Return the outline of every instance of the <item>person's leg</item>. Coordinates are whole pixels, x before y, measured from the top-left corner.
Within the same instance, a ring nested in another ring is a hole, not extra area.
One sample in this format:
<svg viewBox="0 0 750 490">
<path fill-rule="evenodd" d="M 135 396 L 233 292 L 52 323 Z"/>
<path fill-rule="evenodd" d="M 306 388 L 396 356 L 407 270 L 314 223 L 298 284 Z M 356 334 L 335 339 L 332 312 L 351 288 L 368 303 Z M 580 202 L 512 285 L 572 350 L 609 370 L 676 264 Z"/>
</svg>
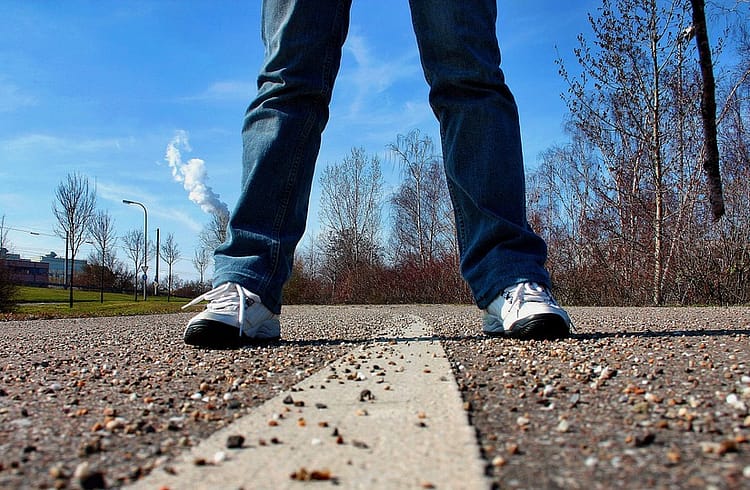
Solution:
<svg viewBox="0 0 750 490">
<path fill-rule="evenodd" d="M 430 87 L 430 103 L 440 123 L 442 146 L 448 184 L 454 206 L 461 257 L 461 272 L 471 289 L 478 306 L 486 311 L 483 329 L 487 334 L 529 338 L 560 338 L 569 336 L 570 318 L 549 293 L 550 277 L 544 266 L 547 256 L 546 243 L 531 230 L 526 218 L 525 185 L 520 132 L 517 107 L 500 68 L 500 54 L 495 29 L 497 12 L 495 0 L 410 0 L 413 22 L 425 75 Z"/>
<path fill-rule="evenodd" d="M 262 35 L 265 47 L 265 59 L 258 81 L 258 94 L 247 110 L 243 128 L 243 170 L 240 196 L 230 216 L 227 239 L 215 252 L 214 289 L 190 302 L 187 307 L 203 300 L 209 301 L 207 307 L 188 322 L 184 335 L 184 343 L 201 347 L 218 348 L 237 346 L 248 340 L 263 340 L 279 338 L 282 287 L 290 275 L 295 248 L 304 231 L 315 162 L 319 151 L 321 134 L 327 122 L 332 89 L 340 63 L 342 46 L 347 35 L 351 0 L 329 0 L 322 2 L 306 0 L 263 0 Z"/>
<path fill-rule="evenodd" d="M 321 134 L 327 122 L 332 89 L 340 64 L 342 46 L 347 35 L 351 0 L 264 0 L 262 34 L 265 47 L 265 61 L 258 79 L 259 92 L 246 113 L 243 130 L 243 164 L 242 191 L 230 217 L 227 241 L 215 251 L 214 287 L 229 282 L 237 283 L 259 296 L 263 304 L 275 314 L 281 310 L 281 290 L 291 271 L 294 250 L 304 231 L 315 162 L 320 148 Z"/>
<path fill-rule="evenodd" d="M 472 291 L 478 306 L 484 309 L 509 286 L 524 282 L 535 282 L 549 287 L 549 276 L 544 266 L 546 259 L 546 243 L 531 230 L 526 218 L 524 174 L 518 113 L 513 97 L 499 68 L 500 56 L 495 30 L 496 14 L 496 0 L 473 0 L 458 2 L 451 0 L 410 0 L 413 22 L 425 76 L 430 86 L 430 103 L 439 121 L 446 174 L 455 210 L 458 239 L 461 253 L 461 271 Z"/>
</svg>

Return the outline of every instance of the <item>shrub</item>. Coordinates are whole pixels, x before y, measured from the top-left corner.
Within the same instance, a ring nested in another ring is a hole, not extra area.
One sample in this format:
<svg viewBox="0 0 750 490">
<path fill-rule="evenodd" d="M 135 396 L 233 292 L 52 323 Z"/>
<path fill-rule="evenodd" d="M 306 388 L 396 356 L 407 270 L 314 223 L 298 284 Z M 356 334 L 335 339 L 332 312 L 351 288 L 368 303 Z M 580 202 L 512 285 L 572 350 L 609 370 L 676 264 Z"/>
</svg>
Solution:
<svg viewBox="0 0 750 490">
<path fill-rule="evenodd" d="M 9 311 L 14 307 L 16 303 L 17 285 L 13 283 L 10 272 L 4 260 L 0 260 L 0 312 L 5 312 Z"/>
</svg>

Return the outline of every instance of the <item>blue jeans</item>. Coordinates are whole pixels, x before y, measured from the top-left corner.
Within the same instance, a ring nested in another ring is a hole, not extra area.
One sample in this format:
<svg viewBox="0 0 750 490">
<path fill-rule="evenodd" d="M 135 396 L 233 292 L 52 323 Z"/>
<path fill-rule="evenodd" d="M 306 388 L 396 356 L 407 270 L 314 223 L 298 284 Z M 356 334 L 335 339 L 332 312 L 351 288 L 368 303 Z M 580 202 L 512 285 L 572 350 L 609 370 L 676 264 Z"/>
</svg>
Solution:
<svg viewBox="0 0 750 490">
<path fill-rule="evenodd" d="M 500 69 L 500 55 L 495 30 L 496 0 L 410 0 L 413 23 L 425 76 L 430 87 L 429 102 L 439 122 L 445 170 L 455 212 L 462 272 L 480 308 L 485 308 L 504 288 L 525 280 L 549 286 L 549 276 L 544 267 L 547 251 L 545 242 L 531 230 L 526 220 L 524 171 L 517 108 Z M 331 95 L 348 29 L 351 0 L 265 0 L 263 4 L 262 35 L 265 46 L 265 61 L 258 79 L 258 94 L 246 112 L 243 130 L 243 163 L 242 190 L 229 222 L 227 241 L 216 250 L 214 286 L 231 280 L 258 294 L 266 307 L 278 314 L 281 309 L 281 289 L 291 273 L 295 248 L 304 233 L 313 172 L 321 141 L 321 134 L 328 120 Z"/>
</svg>

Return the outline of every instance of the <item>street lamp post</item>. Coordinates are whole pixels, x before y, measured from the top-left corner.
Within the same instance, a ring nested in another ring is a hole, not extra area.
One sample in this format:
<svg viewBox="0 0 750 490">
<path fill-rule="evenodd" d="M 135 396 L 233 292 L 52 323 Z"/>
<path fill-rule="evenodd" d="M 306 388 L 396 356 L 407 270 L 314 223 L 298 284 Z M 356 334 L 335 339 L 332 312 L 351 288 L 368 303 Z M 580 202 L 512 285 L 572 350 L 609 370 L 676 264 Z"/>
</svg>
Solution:
<svg viewBox="0 0 750 490">
<path fill-rule="evenodd" d="M 144 258 L 143 271 L 144 275 L 143 288 L 143 298 L 145 302 L 147 294 L 146 292 L 148 263 L 147 260 L 147 249 L 148 245 L 147 230 L 147 211 L 145 205 L 139 202 L 130 200 L 123 199 L 122 202 L 129 205 L 138 205 L 143 209 L 144 213 Z"/>
<path fill-rule="evenodd" d="M 159 295 L 158 288 L 159 290 L 159 272 L 160 250 L 160 229 L 156 227 L 156 246 L 155 269 L 154 293 L 155 297 Z"/>
</svg>

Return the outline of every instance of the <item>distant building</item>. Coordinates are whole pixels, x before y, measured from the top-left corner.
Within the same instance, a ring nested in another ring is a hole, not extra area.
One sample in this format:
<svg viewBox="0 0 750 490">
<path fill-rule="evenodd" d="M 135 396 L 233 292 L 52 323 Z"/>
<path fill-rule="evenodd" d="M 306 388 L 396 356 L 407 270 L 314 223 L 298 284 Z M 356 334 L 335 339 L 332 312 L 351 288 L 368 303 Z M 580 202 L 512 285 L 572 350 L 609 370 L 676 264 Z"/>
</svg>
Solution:
<svg viewBox="0 0 750 490">
<path fill-rule="evenodd" d="M 21 258 L 19 254 L 15 254 L 9 253 L 7 249 L 5 248 L 0 248 L 0 259 L 16 260 L 20 260 Z"/>
<path fill-rule="evenodd" d="M 17 284 L 34 286 L 65 285 L 67 276 L 65 271 L 66 267 L 66 260 L 57 256 L 56 252 L 51 252 L 37 260 L 22 259 L 19 254 L 10 253 L 6 248 L 0 248 L 0 261 L 8 268 L 12 281 Z M 74 274 L 81 274 L 88 261 L 76 259 L 73 264 Z M 70 263 L 68 259 L 68 268 Z"/>
<path fill-rule="evenodd" d="M 8 270 L 12 282 L 19 285 L 40 286 L 47 286 L 49 281 L 49 264 L 20 258 L 20 255 L 8 253 L 7 249 L 3 248 L 0 251 L 0 261 Z"/>
<path fill-rule="evenodd" d="M 51 252 L 41 257 L 40 262 L 48 264 L 49 272 L 49 284 L 55 284 L 64 285 L 66 276 L 66 259 L 58 256 L 55 252 L 51 251 Z M 87 265 L 87 261 L 76 259 L 73 264 L 74 274 L 78 274 L 82 272 L 85 265 Z"/>
</svg>

